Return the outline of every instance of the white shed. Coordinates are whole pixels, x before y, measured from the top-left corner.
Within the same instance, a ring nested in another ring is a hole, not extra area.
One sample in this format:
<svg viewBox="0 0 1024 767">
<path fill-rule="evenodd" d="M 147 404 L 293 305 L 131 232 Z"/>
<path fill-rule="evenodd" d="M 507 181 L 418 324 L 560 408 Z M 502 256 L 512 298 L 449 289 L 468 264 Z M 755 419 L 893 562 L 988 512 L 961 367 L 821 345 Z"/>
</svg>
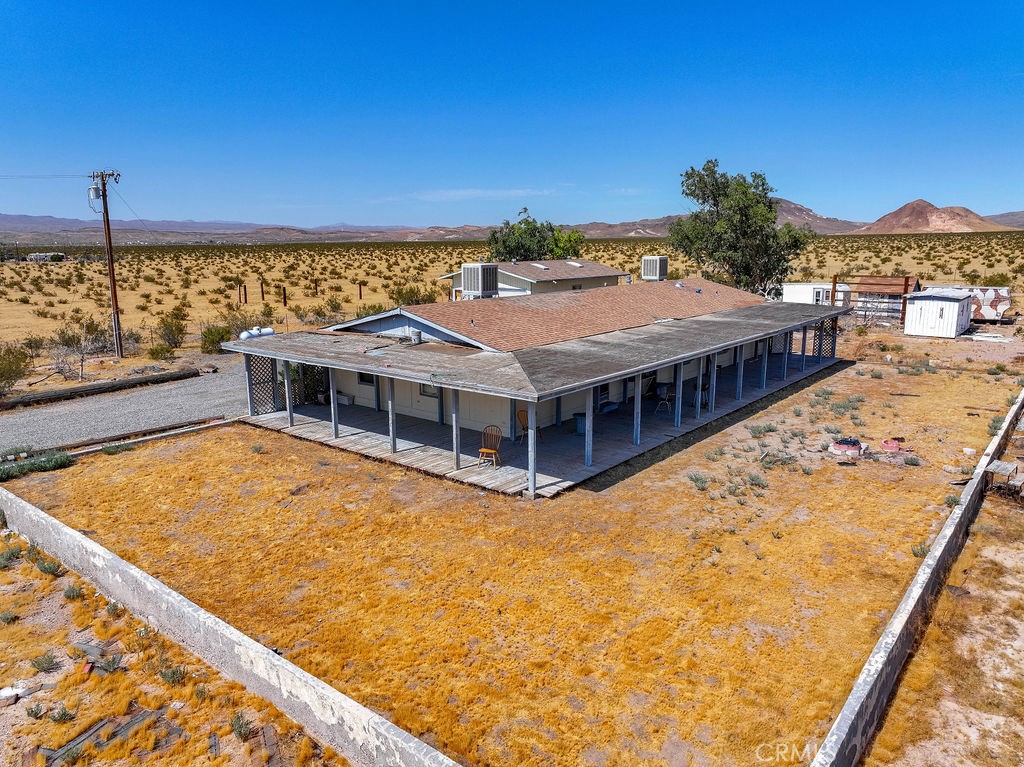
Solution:
<svg viewBox="0 0 1024 767">
<path fill-rule="evenodd" d="M 905 335 L 954 338 L 967 330 L 970 324 L 972 313 L 971 291 L 948 288 L 933 288 L 907 294 L 907 305 L 904 329 Z"/>
<path fill-rule="evenodd" d="M 832 281 L 826 282 L 795 282 L 783 283 L 781 300 L 785 302 L 824 305 L 832 304 Z M 837 283 L 836 288 L 835 306 L 849 306 L 851 292 L 849 286 L 844 283 Z"/>
</svg>

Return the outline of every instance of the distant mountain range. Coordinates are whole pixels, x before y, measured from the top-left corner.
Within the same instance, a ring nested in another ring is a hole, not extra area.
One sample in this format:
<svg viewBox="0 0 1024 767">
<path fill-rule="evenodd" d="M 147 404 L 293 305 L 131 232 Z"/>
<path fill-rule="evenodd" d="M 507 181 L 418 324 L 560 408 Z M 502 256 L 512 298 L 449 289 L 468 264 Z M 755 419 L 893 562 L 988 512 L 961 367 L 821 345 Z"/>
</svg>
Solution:
<svg viewBox="0 0 1024 767">
<path fill-rule="evenodd" d="M 310 228 L 221 221 L 139 221 L 111 220 L 116 244 L 170 244 L 221 243 L 230 244 L 304 242 L 483 240 L 495 226 L 426 227 L 333 225 Z M 777 197 L 779 222 L 808 227 L 820 234 L 886 234 L 890 233 L 999 231 L 1024 227 L 1024 211 L 1005 213 L 984 218 L 963 207 L 938 208 L 923 200 L 916 200 L 870 224 L 822 216 L 809 208 Z M 0 244 L 16 243 L 23 247 L 102 244 L 102 227 L 99 221 L 39 216 L 0 214 Z M 686 215 L 671 215 L 665 217 L 618 223 L 593 222 L 571 225 L 590 238 L 651 238 L 666 237 L 670 224 Z"/>
</svg>

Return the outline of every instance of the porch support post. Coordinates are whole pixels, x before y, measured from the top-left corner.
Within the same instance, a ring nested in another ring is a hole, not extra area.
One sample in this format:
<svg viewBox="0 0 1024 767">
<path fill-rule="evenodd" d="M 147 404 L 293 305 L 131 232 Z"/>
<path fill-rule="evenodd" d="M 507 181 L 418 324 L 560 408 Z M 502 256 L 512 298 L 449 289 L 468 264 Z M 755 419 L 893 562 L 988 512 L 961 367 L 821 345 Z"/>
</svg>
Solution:
<svg viewBox="0 0 1024 767">
<path fill-rule="evenodd" d="M 395 389 L 393 377 L 386 377 L 387 395 L 388 427 L 390 445 L 390 453 L 397 453 L 396 417 L 395 402 Z"/>
<path fill-rule="evenodd" d="M 276 413 L 282 409 L 278 384 L 278 359 L 271 359 L 272 367 L 271 375 L 274 409 Z"/>
<path fill-rule="evenodd" d="M 634 385 L 634 411 L 633 434 L 633 445 L 640 445 L 640 426 L 642 399 L 641 390 L 642 374 L 636 374 L 633 379 Z"/>
<path fill-rule="evenodd" d="M 382 412 L 382 401 L 379 377 L 374 374 L 373 379 L 375 394 L 375 408 L 376 412 Z"/>
<path fill-rule="evenodd" d="M 683 363 L 676 363 L 673 368 L 674 382 L 674 393 L 675 397 L 674 404 L 674 426 L 677 428 L 681 427 L 682 413 L 683 387 Z"/>
<path fill-rule="evenodd" d="M 517 431 L 516 400 L 509 398 L 509 433 L 513 441 L 515 440 Z"/>
<path fill-rule="evenodd" d="M 291 365 L 288 360 L 283 360 L 284 384 L 288 426 L 294 426 L 294 413 L 292 401 Z"/>
<path fill-rule="evenodd" d="M 561 426 L 562 422 L 562 397 L 560 396 L 556 398 L 555 407 L 555 419 L 556 425 Z"/>
<path fill-rule="evenodd" d="M 245 353 L 243 356 L 245 373 L 248 416 L 255 416 L 255 410 L 253 394 L 253 379 L 251 363 L 251 355 Z"/>
<path fill-rule="evenodd" d="M 766 389 L 767 383 L 767 374 L 769 357 L 770 339 L 763 339 L 763 350 L 761 360 L 760 380 L 759 387 L 762 390 Z"/>
<path fill-rule="evenodd" d="M 788 375 L 788 366 L 790 350 L 792 345 L 792 336 L 791 332 L 786 332 L 784 335 L 784 351 L 782 365 L 782 380 L 785 381 Z"/>
<path fill-rule="evenodd" d="M 328 367 L 329 398 L 331 415 L 332 431 L 334 438 L 338 438 L 339 432 L 338 402 L 334 368 Z"/>
<path fill-rule="evenodd" d="M 714 412 L 716 408 L 717 371 L 718 367 L 718 353 L 716 352 L 709 356 L 709 363 L 710 367 L 709 376 L 709 401 L 708 410 L 709 414 Z"/>
<path fill-rule="evenodd" d="M 738 358 L 736 363 L 737 371 L 736 392 L 735 396 L 737 400 L 742 400 L 743 396 L 743 381 L 744 375 L 745 349 L 742 345 L 739 348 Z"/>
<path fill-rule="evenodd" d="M 824 327 L 824 321 L 817 323 L 815 331 L 816 335 L 818 352 L 817 355 L 817 362 L 819 366 L 822 362 L 823 358 L 825 336 Z"/>
<path fill-rule="evenodd" d="M 456 471 L 461 468 L 461 434 L 460 419 L 459 390 L 454 388 L 450 390 L 450 407 L 452 430 L 453 467 Z"/>
<path fill-rule="evenodd" d="M 800 370 L 803 371 L 806 369 L 807 357 L 806 351 L 807 347 L 808 328 L 805 324 L 802 328 L 801 353 L 801 357 Z"/>
<path fill-rule="evenodd" d="M 585 426 L 585 465 L 589 467 L 593 463 L 592 458 L 593 436 L 594 408 L 594 387 L 589 387 L 586 391 Z"/>
<path fill-rule="evenodd" d="M 703 383 L 704 359 L 703 355 L 699 358 L 698 367 L 698 372 L 696 377 L 694 402 L 695 412 L 695 419 L 699 419 L 701 415 L 702 388 Z"/>
<path fill-rule="evenodd" d="M 527 402 L 528 426 L 528 493 L 532 499 L 536 491 L 537 456 L 536 453 L 537 439 L 536 416 L 537 403 L 531 400 Z"/>
</svg>

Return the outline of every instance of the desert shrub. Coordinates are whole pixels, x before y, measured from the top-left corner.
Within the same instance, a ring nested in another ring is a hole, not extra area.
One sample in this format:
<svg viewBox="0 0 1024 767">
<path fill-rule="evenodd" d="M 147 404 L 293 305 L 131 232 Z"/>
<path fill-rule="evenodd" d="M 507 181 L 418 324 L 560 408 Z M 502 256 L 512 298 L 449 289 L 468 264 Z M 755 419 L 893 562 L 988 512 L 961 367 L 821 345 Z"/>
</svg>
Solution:
<svg viewBox="0 0 1024 767">
<path fill-rule="evenodd" d="M 765 424 L 761 424 L 747 425 L 746 427 L 753 438 L 758 438 L 766 434 L 778 431 L 778 427 L 772 423 Z"/>
<path fill-rule="evenodd" d="M 710 480 L 708 476 L 700 472 L 692 472 L 688 474 L 688 478 L 698 490 L 703 491 L 709 486 Z"/>
<path fill-rule="evenodd" d="M 238 739 L 244 741 L 248 739 L 252 733 L 252 723 L 246 719 L 242 712 L 236 712 L 232 718 L 231 723 L 231 727 L 234 734 Z"/>
<path fill-rule="evenodd" d="M 146 356 L 150 359 L 159 361 L 171 359 L 174 354 L 174 350 L 170 345 L 161 342 L 153 345 L 146 350 Z"/>
<path fill-rule="evenodd" d="M 52 652 L 48 652 L 43 655 L 35 658 L 30 661 L 33 668 L 41 672 L 50 672 L 55 670 L 60 666 Z"/>
<path fill-rule="evenodd" d="M 369 303 L 357 308 L 355 317 L 360 318 L 388 311 L 390 307 L 382 303 Z"/>
<path fill-rule="evenodd" d="M 159 675 L 164 682 L 173 685 L 181 684 L 185 677 L 186 673 L 184 667 L 180 666 L 173 666 L 175 667 L 164 668 L 159 671 Z"/>
<path fill-rule="evenodd" d="M 922 462 L 918 456 L 912 455 L 904 455 L 904 464 L 910 466 L 920 466 Z"/>
<path fill-rule="evenodd" d="M 26 708 L 26 713 L 30 718 L 38 720 L 42 718 L 45 712 L 42 704 L 36 703 Z"/>
<path fill-rule="evenodd" d="M 223 352 L 219 344 L 229 341 L 233 338 L 231 328 L 226 325 L 208 325 L 202 329 L 201 333 L 200 346 L 202 352 L 208 354 L 215 354 Z"/>
<path fill-rule="evenodd" d="M 49 717 L 54 723 L 63 723 L 75 720 L 75 713 L 67 709 L 65 705 L 61 704 L 60 708 Z M 76 749 L 69 749 L 63 757 L 63 761 L 67 763 L 73 764 L 81 757 L 81 750 L 77 749 L 77 753 L 74 754 L 70 753 Z"/>
<path fill-rule="evenodd" d="M 440 296 L 440 291 L 436 286 L 428 285 L 422 285 L 403 281 L 392 286 L 386 292 L 389 299 L 396 306 L 405 306 L 421 304 L 435 303 Z"/>
<path fill-rule="evenodd" d="M 913 555 L 918 558 L 923 558 L 927 555 L 929 548 L 927 544 L 922 542 L 923 543 L 917 543 L 912 545 L 911 548 Z"/>
<path fill-rule="evenodd" d="M 17 614 L 10 610 L 5 610 L 0 613 L 0 624 L 5 625 L 9 625 L 17 621 L 18 617 Z"/>
<path fill-rule="evenodd" d="M 23 378 L 30 370 L 30 355 L 25 349 L 11 344 L 5 343 L 0 346 L 0 397 L 4 396 L 11 391 L 19 379 Z"/>
<path fill-rule="evenodd" d="M 994 416 L 991 420 L 988 426 L 988 432 L 989 436 L 996 436 L 1002 426 L 1004 420 L 1004 416 Z"/>
<path fill-rule="evenodd" d="M 69 585 L 63 592 L 64 598 L 70 601 L 79 599 L 83 597 L 84 593 L 83 589 L 76 585 Z"/>
<path fill-rule="evenodd" d="M 881 379 L 885 376 L 884 375 L 881 371 L 876 370 L 871 372 L 870 377 L 873 379 Z"/>
<path fill-rule="evenodd" d="M 0 463 L 0 483 L 33 472 L 40 472 L 56 470 L 68 467 L 74 463 L 73 457 L 63 451 L 50 451 L 21 461 Z"/>
<path fill-rule="evenodd" d="M 274 311 L 271 305 L 265 303 L 259 311 L 253 310 L 230 302 L 217 312 L 216 325 L 225 326 L 229 329 L 230 337 L 235 337 L 240 333 L 255 326 L 263 326 L 271 323 L 274 319 Z"/>
<path fill-rule="evenodd" d="M 180 301 L 172 310 L 160 317 L 157 323 L 156 332 L 157 337 L 161 343 L 173 349 L 180 348 L 185 338 L 187 331 L 188 310 Z"/>
<path fill-rule="evenodd" d="M 946 496 L 944 503 L 948 508 L 952 508 L 960 503 L 960 496 L 951 494 Z"/>
</svg>

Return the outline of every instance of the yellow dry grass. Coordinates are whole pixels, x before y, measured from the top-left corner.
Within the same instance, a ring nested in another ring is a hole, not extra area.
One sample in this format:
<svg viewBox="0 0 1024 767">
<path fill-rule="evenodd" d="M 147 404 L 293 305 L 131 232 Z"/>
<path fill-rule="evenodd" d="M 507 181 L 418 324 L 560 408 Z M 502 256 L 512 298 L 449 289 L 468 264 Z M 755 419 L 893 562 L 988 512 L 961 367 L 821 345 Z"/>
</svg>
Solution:
<svg viewBox="0 0 1024 767">
<path fill-rule="evenodd" d="M 0 710 L 0 732 L 3 736 L 5 764 L 21 764 L 22 753 L 34 746 L 56 749 L 105 718 L 122 717 L 139 707 L 154 710 L 173 704 L 160 722 L 152 722 L 129 736 L 98 751 L 91 744 L 82 751 L 89 764 L 117 766 L 140 764 L 174 767 L 185 764 L 249 765 L 251 750 L 261 751 L 258 740 L 243 744 L 231 735 L 230 718 L 239 711 L 257 725 L 270 724 L 277 730 L 282 754 L 294 763 L 311 767 L 348 764 L 344 759 L 312 747 L 300 729 L 269 704 L 219 675 L 186 651 L 145 626 L 123 610 L 115 610 L 85 582 L 70 572 L 56 578 L 45 574 L 23 557 L 0 573 L 0 611 L 12 611 L 18 619 L 0 627 L 0 687 L 24 682 L 56 685 Z M 84 653 L 73 644 L 100 642 L 114 640 L 111 652 L 121 655 L 122 670 L 104 676 L 89 670 Z M 167 736 L 171 725 L 182 728 L 188 737 L 154 752 L 158 742 Z M 220 758 L 214 759 L 208 754 L 208 733 L 217 730 L 223 738 Z M 59 665 L 53 671 L 37 671 L 30 662 L 49 652 Z M 180 684 L 163 681 L 159 671 L 181 666 L 186 674 Z M 70 721 L 58 722 L 51 717 L 63 707 L 75 715 Z M 63 590 L 75 584 L 84 592 L 80 598 L 68 600 Z M 24 541 L 9 535 L 1 546 L 27 548 Z M 37 705 L 42 709 L 39 718 L 30 717 L 27 708 Z"/>
<path fill-rule="evenodd" d="M 954 372 L 902 375 L 886 365 L 881 379 L 863 375 L 871 367 L 846 369 L 777 401 L 760 414 L 631 474 L 603 492 L 578 490 L 552 500 L 531 502 L 483 493 L 318 445 L 238 426 L 151 444 L 116 456 L 97 455 L 59 473 L 18 479 L 9 488 L 73 526 L 97 530 L 96 539 L 259 640 L 282 647 L 286 657 L 466 764 L 664 765 L 704 759 L 717 763 L 752 763 L 760 743 L 810 743 L 821 740 L 918 564 L 910 546 L 930 539 L 945 518 L 950 466 L 968 466 L 961 449 L 986 445 L 988 418 L 969 418 L 965 406 L 1001 408 L 1014 385 L 1003 377 Z M 819 449 L 837 430 L 877 444 L 882 437 L 903 435 L 923 465 L 884 460 L 841 467 Z M 795 459 L 766 468 L 758 459 L 765 451 Z M 778 430 L 755 438 L 745 426 L 770 424 Z M 703 493 L 689 477 L 697 471 L 710 478 Z"/>
</svg>

